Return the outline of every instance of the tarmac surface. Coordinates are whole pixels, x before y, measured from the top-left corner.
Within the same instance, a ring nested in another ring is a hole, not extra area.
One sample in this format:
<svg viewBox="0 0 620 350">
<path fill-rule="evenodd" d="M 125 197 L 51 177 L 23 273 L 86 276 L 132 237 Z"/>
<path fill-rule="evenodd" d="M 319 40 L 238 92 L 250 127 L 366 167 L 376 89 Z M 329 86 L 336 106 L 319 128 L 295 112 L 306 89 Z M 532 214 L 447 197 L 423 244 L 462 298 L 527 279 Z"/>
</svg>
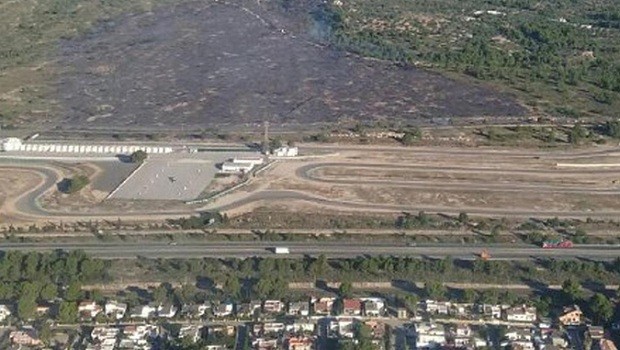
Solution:
<svg viewBox="0 0 620 350">
<path fill-rule="evenodd" d="M 185 201 L 197 198 L 210 183 L 218 172 L 218 168 L 221 163 L 233 157 L 238 157 L 258 156 L 258 154 L 227 152 L 201 152 L 190 154 L 179 154 L 155 155 L 149 157 L 142 166 L 138 169 L 111 194 L 109 198 L 116 198 L 138 200 L 176 200 Z"/>
<path fill-rule="evenodd" d="M 47 252 L 57 250 L 82 250 L 92 256 L 105 259 L 131 259 L 140 257 L 157 258 L 195 258 L 210 257 L 219 258 L 230 257 L 243 258 L 259 256 L 266 256 L 288 258 L 296 258 L 308 255 L 315 256 L 323 254 L 329 257 L 388 256 L 402 256 L 440 258 L 449 256 L 455 259 L 474 260 L 483 249 L 487 249 L 494 260 L 526 260 L 543 258 L 574 259 L 578 258 L 605 261 L 614 260 L 620 256 L 620 246 L 603 245 L 599 246 L 578 246 L 567 249 L 545 249 L 531 245 L 489 245 L 427 244 L 415 246 L 399 245 L 387 243 L 364 243 L 333 241 L 327 242 L 268 242 L 227 241 L 225 242 L 204 242 L 170 243 L 148 242 L 94 243 L 0 243 L 0 251 L 28 251 Z M 273 254 L 273 247 L 288 247 L 291 254 Z"/>
</svg>

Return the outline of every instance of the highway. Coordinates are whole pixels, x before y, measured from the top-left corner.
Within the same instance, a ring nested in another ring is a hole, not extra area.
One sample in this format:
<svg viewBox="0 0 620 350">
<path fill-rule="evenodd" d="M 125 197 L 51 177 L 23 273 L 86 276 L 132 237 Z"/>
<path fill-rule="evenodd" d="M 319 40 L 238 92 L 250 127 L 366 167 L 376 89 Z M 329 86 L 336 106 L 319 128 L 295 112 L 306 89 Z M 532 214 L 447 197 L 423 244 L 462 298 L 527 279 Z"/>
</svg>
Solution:
<svg viewBox="0 0 620 350">
<path fill-rule="evenodd" d="M 94 257 L 105 259 L 131 259 L 139 257 L 158 258 L 201 258 L 206 257 L 217 258 L 277 257 L 291 257 L 298 258 L 306 255 L 315 256 L 322 254 L 329 257 L 347 257 L 390 255 L 401 256 L 441 258 L 449 256 L 455 259 L 474 259 L 483 249 L 487 249 L 495 260 L 526 260 L 540 258 L 573 259 L 578 258 L 605 261 L 616 259 L 620 256 L 620 246 L 580 246 L 568 249 L 544 249 L 531 245 L 480 245 L 434 244 L 412 246 L 390 243 L 366 243 L 335 241 L 309 242 L 268 242 L 226 241 L 224 242 L 181 242 L 177 243 L 147 242 L 123 242 L 111 243 L 105 242 L 83 243 L 8 243 L 0 244 L 0 251 L 23 251 L 50 252 L 56 250 L 82 250 Z M 290 254 L 274 254 L 271 248 L 277 246 L 289 247 Z"/>
</svg>

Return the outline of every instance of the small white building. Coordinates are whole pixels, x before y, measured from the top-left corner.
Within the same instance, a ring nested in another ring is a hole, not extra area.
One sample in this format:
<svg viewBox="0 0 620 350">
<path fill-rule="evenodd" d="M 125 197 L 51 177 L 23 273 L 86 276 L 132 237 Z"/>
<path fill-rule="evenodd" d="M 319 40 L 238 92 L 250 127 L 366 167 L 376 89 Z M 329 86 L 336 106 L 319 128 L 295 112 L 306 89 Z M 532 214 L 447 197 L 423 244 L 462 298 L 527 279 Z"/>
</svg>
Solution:
<svg viewBox="0 0 620 350">
<path fill-rule="evenodd" d="M 247 163 L 252 164 L 252 166 L 260 165 L 264 163 L 264 158 L 260 156 L 251 156 L 249 157 L 235 157 L 232 159 L 232 163 L 240 163 L 244 164 Z"/>
<path fill-rule="evenodd" d="M 165 318 L 173 318 L 176 314 L 178 310 L 179 309 L 175 306 L 171 304 L 168 304 L 164 305 L 160 305 L 157 310 L 157 313 L 158 317 Z"/>
<path fill-rule="evenodd" d="M 83 301 L 79 303 L 78 308 L 78 312 L 81 317 L 87 318 L 91 318 L 91 319 L 95 317 L 102 311 L 102 307 L 98 305 L 95 301 Z"/>
<path fill-rule="evenodd" d="M 146 319 L 152 317 L 156 314 L 157 310 L 157 307 L 152 306 L 148 305 L 141 305 L 143 306 L 138 306 L 134 308 L 132 308 L 130 315 L 131 318 L 139 318 Z"/>
<path fill-rule="evenodd" d="M 291 147 L 285 146 L 277 149 L 273 151 L 273 155 L 277 157 L 296 157 L 298 154 L 298 148 L 296 147 Z"/>
<path fill-rule="evenodd" d="M 521 305 L 523 306 L 519 306 L 507 309 L 505 312 L 506 316 L 506 321 L 513 322 L 535 322 L 537 318 L 536 309 L 535 307 L 529 307 L 525 305 Z"/>
<path fill-rule="evenodd" d="M 247 173 L 251 171 L 254 166 L 252 163 L 243 163 L 227 162 L 223 162 L 221 170 L 225 173 Z"/>
<path fill-rule="evenodd" d="M 119 303 L 115 301 L 109 301 L 105 304 L 104 308 L 104 312 L 106 316 L 116 318 L 114 319 L 119 320 L 123 319 L 127 310 L 127 304 L 123 303 Z"/>
<path fill-rule="evenodd" d="M 445 329 L 442 325 L 438 325 L 427 323 L 415 324 L 416 334 L 416 345 L 418 348 L 425 347 L 434 347 L 441 346 L 446 344 L 446 338 Z"/>
<path fill-rule="evenodd" d="M 0 322 L 2 322 L 6 320 L 11 314 L 11 310 L 10 310 L 9 306 L 5 305 L 0 305 Z"/>
<path fill-rule="evenodd" d="M 12 151 L 19 151 L 22 147 L 22 140 L 18 138 L 10 137 L 11 138 L 6 138 L 1 140 L 0 143 L 0 151 L 5 151 L 3 152 Z"/>
</svg>

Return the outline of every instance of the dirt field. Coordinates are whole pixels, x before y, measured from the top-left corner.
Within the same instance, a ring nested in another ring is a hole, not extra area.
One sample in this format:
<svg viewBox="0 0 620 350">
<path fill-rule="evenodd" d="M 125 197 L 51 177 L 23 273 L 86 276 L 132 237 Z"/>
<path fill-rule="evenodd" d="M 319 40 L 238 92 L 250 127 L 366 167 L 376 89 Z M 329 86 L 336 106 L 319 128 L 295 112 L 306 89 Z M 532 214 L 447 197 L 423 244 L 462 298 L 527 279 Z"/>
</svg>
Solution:
<svg viewBox="0 0 620 350">
<path fill-rule="evenodd" d="M 269 120 L 275 125 L 282 127 L 318 123 L 335 123 L 356 120 L 400 120 L 419 122 L 434 117 L 501 116 L 521 116 L 527 111 L 510 96 L 489 88 L 449 79 L 436 74 L 413 68 L 403 68 L 377 61 L 366 60 L 316 44 L 314 23 L 307 23 L 314 1 L 301 2 L 286 10 L 269 2 L 236 0 L 237 4 L 208 2 L 187 2 L 159 9 L 151 13 L 129 16 L 103 24 L 88 35 L 63 43 L 61 66 L 65 67 L 58 85 L 58 99 L 66 112 L 62 127 L 68 129 L 170 129 L 211 128 L 219 126 L 240 127 Z"/>
</svg>

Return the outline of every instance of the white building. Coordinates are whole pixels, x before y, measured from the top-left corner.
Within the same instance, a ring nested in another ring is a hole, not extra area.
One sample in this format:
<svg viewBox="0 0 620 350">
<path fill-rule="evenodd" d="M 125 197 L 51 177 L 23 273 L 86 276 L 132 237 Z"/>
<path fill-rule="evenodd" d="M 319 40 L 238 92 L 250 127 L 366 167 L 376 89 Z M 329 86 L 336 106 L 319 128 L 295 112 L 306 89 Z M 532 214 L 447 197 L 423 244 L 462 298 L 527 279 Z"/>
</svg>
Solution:
<svg viewBox="0 0 620 350">
<path fill-rule="evenodd" d="M 415 325 L 416 335 L 416 348 L 431 347 L 435 347 L 445 345 L 446 341 L 446 336 L 444 327 L 441 325 L 437 325 L 429 323 L 421 323 Z"/>
<path fill-rule="evenodd" d="M 148 305 L 144 305 L 142 306 L 138 306 L 132 309 L 130 315 L 131 318 L 139 318 L 146 319 L 151 317 L 155 315 L 157 311 L 157 307 L 152 306 Z"/>
<path fill-rule="evenodd" d="M 516 307 L 510 308 L 505 311 L 506 316 L 506 320 L 512 322 L 533 322 L 537 320 L 536 307 L 528 307 L 525 305 Z"/>
<path fill-rule="evenodd" d="M 224 162 L 222 165 L 222 172 L 227 173 L 247 173 L 251 171 L 254 166 L 252 163 L 240 163 L 228 162 Z"/>
<path fill-rule="evenodd" d="M 83 301 L 79 303 L 78 307 L 78 311 L 79 315 L 85 318 L 91 318 L 91 319 L 95 317 L 102 311 L 102 307 L 98 305 L 95 301 Z"/>
<path fill-rule="evenodd" d="M 0 322 L 2 322 L 6 320 L 11 314 L 10 308 L 6 305 L 0 305 Z"/>
<path fill-rule="evenodd" d="M 296 147 L 292 147 L 284 146 L 274 150 L 273 155 L 277 157 L 296 157 L 298 154 L 298 148 Z"/>
<path fill-rule="evenodd" d="M 264 163 L 264 158 L 259 156 L 255 156 L 253 157 L 236 157 L 232 159 L 232 163 L 239 163 L 244 164 L 248 163 L 253 165 L 252 166 L 260 165 Z"/>
<path fill-rule="evenodd" d="M 0 151 L 19 151 L 22 147 L 22 143 L 21 139 L 17 138 L 9 137 L 11 138 L 7 138 L 0 140 Z"/>
<path fill-rule="evenodd" d="M 108 301 L 105 305 L 104 307 L 104 311 L 106 316 L 115 318 L 117 320 L 123 319 L 127 310 L 127 304 L 123 303 L 119 303 L 115 301 Z"/>
<path fill-rule="evenodd" d="M 157 313 L 158 317 L 165 318 L 173 318 L 176 314 L 178 310 L 179 309 L 175 306 L 171 304 L 168 304 L 164 305 L 160 305 L 157 309 Z"/>
</svg>

